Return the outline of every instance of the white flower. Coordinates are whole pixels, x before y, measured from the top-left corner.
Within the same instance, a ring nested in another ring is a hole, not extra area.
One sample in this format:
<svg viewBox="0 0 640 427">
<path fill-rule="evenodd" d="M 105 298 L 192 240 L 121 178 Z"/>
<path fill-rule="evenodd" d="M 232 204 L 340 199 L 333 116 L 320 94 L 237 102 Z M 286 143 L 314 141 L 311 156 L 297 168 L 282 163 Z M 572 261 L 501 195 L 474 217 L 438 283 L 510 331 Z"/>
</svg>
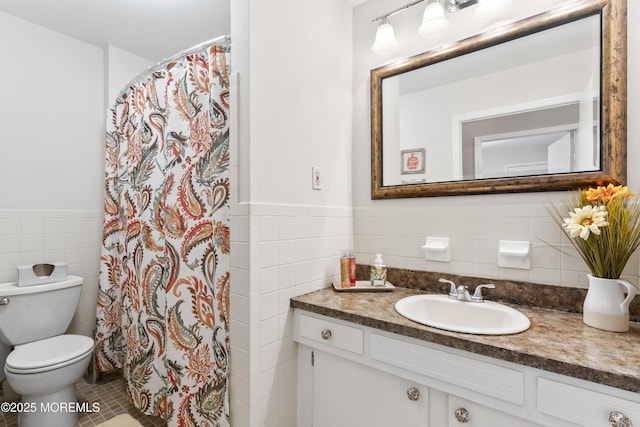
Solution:
<svg viewBox="0 0 640 427">
<path fill-rule="evenodd" d="M 570 218 L 564 218 L 564 227 L 572 238 L 578 237 L 578 236 L 584 240 L 588 239 L 591 233 L 598 235 L 601 233 L 600 228 L 609 225 L 607 218 L 608 213 L 606 207 L 607 206 L 597 206 L 587 205 L 581 208 L 575 208 L 573 212 L 569 212 Z"/>
</svg>

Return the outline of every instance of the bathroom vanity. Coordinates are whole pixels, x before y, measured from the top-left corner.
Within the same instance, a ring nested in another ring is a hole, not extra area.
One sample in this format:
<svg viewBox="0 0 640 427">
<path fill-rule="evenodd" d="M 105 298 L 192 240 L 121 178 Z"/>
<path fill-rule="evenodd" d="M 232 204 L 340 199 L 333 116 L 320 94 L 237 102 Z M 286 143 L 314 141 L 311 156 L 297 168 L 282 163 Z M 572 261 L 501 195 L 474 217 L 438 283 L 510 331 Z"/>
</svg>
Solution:
<svg viewBox="0 0 640 427">
<path fill-rule="evenodd" d="M 294 309 L 294 338 L 298 345 L 298 427 L 382 426 L 499 426 L 522 427 L 545 426 L 640 426 L 640 325 L 633 323 L 629 332 L 620 334 L 597 330 L 583 325 L 581 315 L 528 307 L 516 307 L 532 321 L 528 331 L 512 335 L 489 336 L 454 333 L 424 326 L 406 319 L 395 312 L 394 305 L 399 299 L 421 292 L 410 289 L 398 288 L 386 293 L 341 293 L 326 289 L 293 298 L 290 303 Z"/>
</svg>

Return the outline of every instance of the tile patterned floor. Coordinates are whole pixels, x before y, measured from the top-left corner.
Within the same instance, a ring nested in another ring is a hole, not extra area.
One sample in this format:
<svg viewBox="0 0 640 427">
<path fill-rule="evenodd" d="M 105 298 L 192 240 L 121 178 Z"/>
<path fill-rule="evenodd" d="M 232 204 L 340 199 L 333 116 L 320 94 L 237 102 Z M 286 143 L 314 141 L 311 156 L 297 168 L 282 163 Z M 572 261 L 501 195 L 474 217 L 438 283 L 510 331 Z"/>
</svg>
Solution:
<svg viewBox="0 0 640 427">
<path fill-rule="evenodd" d="M 125 391 L 124 381 L 120 373 L 114 373 L 106 376 L 95 384 L 88 384 L 82 379 L 76 383 L 76 389 L 77 399 L 79 403 L 88 402 L 87 406 L 91 406 L 95 403 L 99 403 L 99 411 L 93 412 L 84 412 L 80 413 L 76 427 L 87 427 L 96 425 L 112 418 L 121 413 L 128 413 L 145 427 L 166 427 L 166 423 L 161 418 L 144 415 L 136 408 L 128 402 Z M 13 414 L 0 412 L 0 427 L 17 427 L 17 415 Z M 6 400 L 12 396 L 7 396 L 4 398 L 0 398 L 0 401 Z"/>
</svg>

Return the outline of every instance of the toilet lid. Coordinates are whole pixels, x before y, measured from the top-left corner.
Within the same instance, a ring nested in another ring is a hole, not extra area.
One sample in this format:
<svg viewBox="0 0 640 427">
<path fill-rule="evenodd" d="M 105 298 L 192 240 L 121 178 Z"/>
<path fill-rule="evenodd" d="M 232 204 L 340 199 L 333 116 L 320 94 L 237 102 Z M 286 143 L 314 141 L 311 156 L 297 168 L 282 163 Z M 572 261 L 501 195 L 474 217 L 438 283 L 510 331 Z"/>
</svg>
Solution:
<svg viewBox="0 0 640 427">
<path fill-rule="evenodd" d="M 84 356 L 92 351 L 94 343 L 92 338 L 82 335 L 61 335 L 16 346 L 8 356 L 5 363 L 7 369 L 14 372 L 19 371 L 39 371 L 45 368 L 61 364 L 66 364 Z"/>
</svg>

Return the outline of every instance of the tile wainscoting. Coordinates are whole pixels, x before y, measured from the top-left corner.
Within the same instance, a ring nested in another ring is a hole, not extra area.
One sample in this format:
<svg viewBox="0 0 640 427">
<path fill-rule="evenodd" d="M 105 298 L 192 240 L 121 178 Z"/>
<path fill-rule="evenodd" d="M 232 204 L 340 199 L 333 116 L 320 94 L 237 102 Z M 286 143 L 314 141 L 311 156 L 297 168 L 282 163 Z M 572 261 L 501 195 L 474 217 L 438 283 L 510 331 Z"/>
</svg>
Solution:
<svg viewBox="0 0 640 427">
<path fill-rule="evenodd" d="M 296 423 L 296 408 L 297 354 L 292 335 L 292 312 L 290 308 L 290 298 L 330 286 L 332 281 L 339 278 L 339 256 L 342 250 L 352 248 L 353 222 L 352 209 L 336 207 L 243 203 L 231 206 L 232 233 L 231 340 L 232 349 L 231 414 L 235 426 L 294 427 Z"/>
<path fill-rule="evenodd" d="M 102 210 L 22 210 L 0 209 L 0 283 L 16 281 L 16 266 L 49 262 L 65 262 L 68 266 L 68 274 L 80 276 L 84 279 L 84 283 L 79 304 L 68 332 L 92 336 L 95 326 L 95 314 L 97 295 L 102 226 Z"/>
<path fill-rule="evenodd" d="M 491 203 L 500 199 L 496 196 L 488 195 L 471 198 L 434 198 L 432 207 L 387 205 L 376 208 L 354 208 L 354 243 L 356 256 L 360 264 L 373 264 L 375 253 L 382 253 L 387 266 L 402 269 L 437 272 L 456 275 L 545 284 L 586 289 L 588 285 L 587 267 L 544 207 L 551 199 L 551 195 L 524 194 L 512 195 L 509 203 Z M 504 268 L 498 265 L 499 240 L 531 241 L 531 269 Z M 426 261 L 423 246 L 427 236 L 450 238 L 451 262 Z M 639 254 L 634 254 L 624 270 L 623 278 L 637 285 L 639 272 Z"/>
</svg>

